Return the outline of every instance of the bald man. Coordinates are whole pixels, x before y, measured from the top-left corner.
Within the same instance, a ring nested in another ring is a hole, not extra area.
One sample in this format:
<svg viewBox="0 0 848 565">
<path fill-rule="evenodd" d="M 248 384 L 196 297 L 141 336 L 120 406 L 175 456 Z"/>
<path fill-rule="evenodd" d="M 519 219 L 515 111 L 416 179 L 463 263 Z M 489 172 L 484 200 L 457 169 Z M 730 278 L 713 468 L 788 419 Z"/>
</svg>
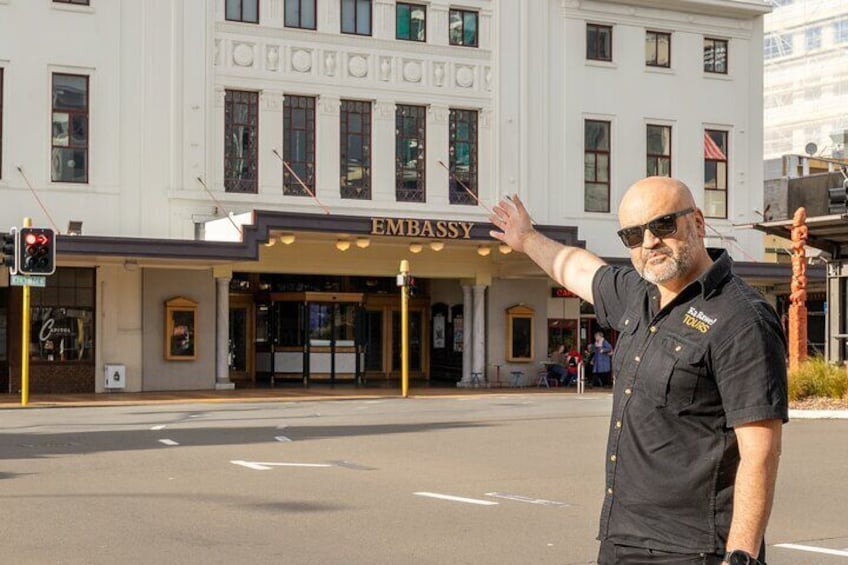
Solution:
<svg viewBox="0 0 848 565">
<path fill-rule="evenodd" d="M 633 267 L 612 267 L 587 250 L 561 245 L 536 231 L 522 202 L 516 196 L 502 200 L 493 210 L 491 236 L 528 255 L 553 279 L 593 305 L 599 325 L 620 331 L 612 365 L 616 378 L 606 460 L 606 493 L 600 519 L 598 564 L 605 565 L 648 564 L 765 564 L 764 535 L 772 504 L 780 451 L 782 423 L 788 421 L 785 340 L 778 316 L 761 295 L 732 273 L 730 256 L 723 250 L 707 250 L 704 244 L 705 220 L 684 183 L 667 177 L 650 177 L 630 186 L 619 205 L 620 239 L 629 252 Z"/>
</svg>

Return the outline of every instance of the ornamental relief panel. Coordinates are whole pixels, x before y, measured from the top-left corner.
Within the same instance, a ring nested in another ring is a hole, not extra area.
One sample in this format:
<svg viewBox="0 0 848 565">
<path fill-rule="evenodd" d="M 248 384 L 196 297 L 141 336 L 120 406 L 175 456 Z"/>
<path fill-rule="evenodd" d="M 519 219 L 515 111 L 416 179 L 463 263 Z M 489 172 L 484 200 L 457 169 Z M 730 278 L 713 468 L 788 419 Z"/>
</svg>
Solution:
<svg viewBox="0 0 848 565">
<path fill-rule="evenodd" d="M 253 43 L 239 42 L 234 42 L 232 52 L 232 60 L 235 66 L 244 67 L 249 67 L 253 66 L 254 60 L 254 49 L 255 45 Z"/>
<path fill-rule="evenodd" d="M 367 54 L 349 54 L 347 68 L 349 75 L 358 78 L 363 78 L 367 76 L 369 64 Z"/>
<path fill-rule="evenodd" d="M 305 73 L 310 72 L 312 68 L 312 50 L 303 48 L 293 48 L 291 52 L 291 65 L 292 69 L 298 72 Z"/>
</svg>

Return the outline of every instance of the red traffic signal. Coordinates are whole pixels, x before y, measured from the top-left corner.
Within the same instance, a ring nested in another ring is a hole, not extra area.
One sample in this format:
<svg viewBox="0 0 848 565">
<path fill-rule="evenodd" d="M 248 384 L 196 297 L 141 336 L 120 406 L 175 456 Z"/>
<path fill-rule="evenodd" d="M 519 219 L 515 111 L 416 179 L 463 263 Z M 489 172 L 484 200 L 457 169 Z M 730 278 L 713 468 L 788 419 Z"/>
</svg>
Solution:
<svg viewBox="0 0 848 565">
<path fill-rule="evenodd" d="M 38 275 L 49 275 L 55 273 L 55 258 L 56 254 L 55 243 L 55 234 L 51 228 L 36 228 L 22 227 L 19 232 L 18 270 L 19 274 Z"/>
</svg>

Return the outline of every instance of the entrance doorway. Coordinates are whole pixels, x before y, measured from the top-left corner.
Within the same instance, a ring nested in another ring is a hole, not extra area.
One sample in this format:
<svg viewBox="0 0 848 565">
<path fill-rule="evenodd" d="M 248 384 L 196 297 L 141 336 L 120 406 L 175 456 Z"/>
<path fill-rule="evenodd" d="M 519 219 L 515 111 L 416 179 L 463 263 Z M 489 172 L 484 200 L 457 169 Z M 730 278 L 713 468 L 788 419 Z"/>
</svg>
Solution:
<svg viewBox="0 0 848 565">
<path fill-rule="evenodd" d="M 229 318 L 228 364 L 230 380 L 236 383 L 255 383 L 254 360 L 252 346 L 254 341 L 253 330 L 253 304 L 252 297 L 236 295 L 230 298 Z"/>
</svg>

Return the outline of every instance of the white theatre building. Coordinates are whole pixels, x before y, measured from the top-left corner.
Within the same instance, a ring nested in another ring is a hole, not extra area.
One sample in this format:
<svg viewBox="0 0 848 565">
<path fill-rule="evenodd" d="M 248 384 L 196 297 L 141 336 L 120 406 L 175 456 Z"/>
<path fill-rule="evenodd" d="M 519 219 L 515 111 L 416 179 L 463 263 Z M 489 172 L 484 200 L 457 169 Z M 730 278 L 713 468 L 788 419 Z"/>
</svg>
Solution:
<svg viewBox="0 0 848 565">
<path fill-rule="evenodd" d="M 728 248 L 740 273 L 775 298 L 786 291 L 787 267 L 760 263 L 762 235 L 733 227 L 753 220 L 762 203 L 762 20 L 768 2 L 756 0 L 486 0 L 399 2 L 388 0 L 0 0 L 0 227 L 20 226 L 23 218 L 58 231 L 58 271 L 32 292 L 29 342 L 32 392 L 207 389 L 286 383 L 315 386 L 340 383 L 393 386 L 400 373 L 400 297 L 395 278 L 402 260 L 408 260 L 418 290 L 410 301 L 410 372 L 414 383 L 512 382 L 513 371 L 532 386 L 550 347 L 563 341 L 583 346 L 594 327 L 593 308 L 555 286 L 527 259 L 500 247 L 489 236 L 488 211 L 504 194 L 519 193 L 541 231 L 558 240 L 590 249 L 611 261 L 625 262 L 628 255 L 615 236 L 617 204 L 628 185 L 649 174 L 671 174 L 688 183 L 708 218 L 710 245 Z M 0 391 L 18 392 L 21 369 L 21 291 L 4 276 L 0 296 Z"/>
</svg>

